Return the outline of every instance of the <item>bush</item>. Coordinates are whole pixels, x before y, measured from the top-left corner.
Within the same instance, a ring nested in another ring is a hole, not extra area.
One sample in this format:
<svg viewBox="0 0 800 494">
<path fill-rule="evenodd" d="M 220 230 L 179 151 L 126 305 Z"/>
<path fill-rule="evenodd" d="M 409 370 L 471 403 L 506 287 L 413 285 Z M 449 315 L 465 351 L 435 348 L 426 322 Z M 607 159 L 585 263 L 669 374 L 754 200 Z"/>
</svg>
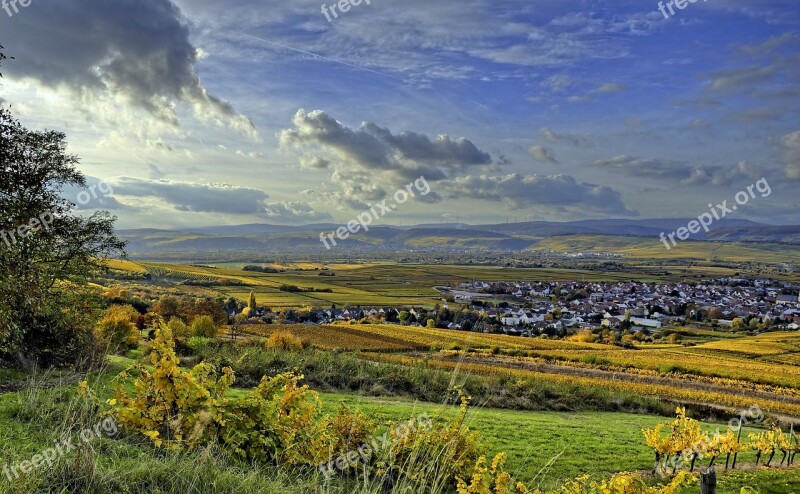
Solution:
<svg viewBox="0 0 800 494">
<path fill-rule="evenodd" d="M 191 333 L 195 336 L 210 338 L 216 337 L 218 332 L 213 320 L 210 316 L 200 316 L 193 321 L 191 329 Z"/>
<path fill-rule="evenodd" d="M 288 332 L 277 332 L 270 335 L 264 345 L 266 349 L 278 349 L 286 351 L 295 351 L 303 349 L 303 343 L 298 337 Z"/>
<path fill-rule="evenodd" d="M 198 364 L 190 372 L 180 367 L 169 328 L 162 324 L 152 345 L 151 361 L 154 367 L 152 371 L 143 365 L 134 365 L 114 379 L 114 397 L 100 404 L 85 380 L 80 386 L 80 394 L 87 395 L 103 409 L 102 416 L 113 416 L 122 428 L 147 438 L 156 446 L 176 451 L 191 450 L 217 444 L 224 450 L 243 460 L 270 463 L 283 467 L 315 468 L 327 475 L 357 467 L 365 479 L 385 479 L 405 492 L 443 492 L 464 483 L 457 479 L 474 479 L 483 453 L 477 433 L 465 425 L 468 398 L 462 393 L 461 412 L 452 420 L 433 421 L 424 414 L 407 422 L 389 422 L 389 431 L 379 438 L 377 426 L 362 413 L 343 408 L 332 418 L 321 414 L 321 403 L 318 394 L 300 383 L 304 376 L 291 373 L 262 378 L 258 386 L 242 397 L 230 397 L 225 394 L 236 378 L 230 368 L 218 369 L 209 363 Z M 363 460 L 363 465 L 353 459 L 354 455 Z M 502 481 L 511 480 L 506 474 Z"/>
<path fill-rule="evenodd" d="M 104 313 L 97 326 L 97 332 L 99 337 L 110 346 L 116 350 L 122 347 L 131 348 L 136 348 L 139 338 L 139 333 L 134 323 L 140 314 L 130 305 L 111 305 Z"/>
<path fill-rule="evenodd" d="M 173 316 L 169 321 L 168 326 L 172 332 L 175 338 L 185 339 L 191 336 L 192 332 L 190 329 L 180 318 Z"/>
<path fill-rule="evenodd" d="M 212 341 L 210 338 L 201 337 L 195 336 L 191 336 L 186 343 L 186 347 L 190 349 L 194 355 L 198 355 L 206 351 Z"/>
</svg>

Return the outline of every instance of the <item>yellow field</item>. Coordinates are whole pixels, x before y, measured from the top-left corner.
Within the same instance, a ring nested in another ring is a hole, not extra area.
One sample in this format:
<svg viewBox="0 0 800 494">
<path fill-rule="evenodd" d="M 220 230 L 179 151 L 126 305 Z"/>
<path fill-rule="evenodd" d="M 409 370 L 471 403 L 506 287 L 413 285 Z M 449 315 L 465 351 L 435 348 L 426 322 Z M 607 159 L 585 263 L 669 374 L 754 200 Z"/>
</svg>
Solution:
<svg viewBox="0 0 800 494">
<path fill-rule="evenodd" d="M 715 391 L 707 391 L 665 384 L 630 382 L 613 379 L 558 374 L 516 369 L 509 369 L 496 366 L 437 360 L 426 360 L 426 365 L 447 369 L 486 375 L 504 375 L 512 377 L 529 378 L 567 385 L 595 387 L 672 400 L 683 403 L 705 403 L 737 409 L 745 409 L 755 404 L 766 412 L 784 414 L 800 418 L 800 404 L 738 394 Z M 373 354 L 365 355 L 373 359 L 411 365 L 417 365 L 423 362 L 422 358 L 388 354 Z"/>
<path fill-rule="evenodd" d="M 261 336 L 267 336 L 278 331 L 288 331 L 320 348 L 329 349 L 376 350 L 415 350 L 444 349 L 456 347 L 478 349 L 489 349 L 494 347 L 510 350 L 516 349 L 533 350 L 568 349 L 587 350 L 609 348 L 598 344 L 575 343 L 566 341 L 520 338 L 511 336 L 436 329 L 409 326 L 365 324 L 341 324 L 319 326 L 297 325 L 243 325 L 243 331 Z"/>
<path fill-rule="evenodd" d="M 424 328 L 409 326 L 340 323 L 326 326 L 290 325 L 267 325 L 245 326 L 246 333 L 265 337 L 277 331 L 289 331 L 316 348 L 362 351 L 362 357 L 410 365 L 426 365 L 451 370 L 458 369 L 479 374 L 529 378 L 567 385 L 588 386 L 668 399 L 673 401 L 705 403 L 725 407 L 744 408 L 757 404 L 767 411 L 800 417 L 800 366 L 776 362 L 768 359 L 797 355 L 800 333 L 772 333 L 761 336 L 715 341 L 695 346 L 664 345 L 632 350 L 598 344 Z"/>
<path fill-rule="evenodd" d="M 535 249 L 550 249 L 563 252 L 609 252 L 621 254 L 633 258 L 672 259 L 690 258 L 701 260 L 714 259 L 735 262 L 747 262 L 755 260 L 760 262 L 779 263 L 790 261 L 800 262 L 800 254 L 796 249 L 776 244 L 749 244 L 705 242 L 701 241 L 683 242 L 669 251 L 658 238 L 596 236 L 592 235 L 571 235 L 560 237 L 552 237 L 543 240 L 536 245 Z"/>
<path fill-rule="evenodd" d="M 109 269 L 127 272 L 135 274 L 142 274 L 147 273 L 147 269 L 141 265 L 131 261 L 114 259 L 109 259 L 104 261 L 105 264 Z"/>
</svg>

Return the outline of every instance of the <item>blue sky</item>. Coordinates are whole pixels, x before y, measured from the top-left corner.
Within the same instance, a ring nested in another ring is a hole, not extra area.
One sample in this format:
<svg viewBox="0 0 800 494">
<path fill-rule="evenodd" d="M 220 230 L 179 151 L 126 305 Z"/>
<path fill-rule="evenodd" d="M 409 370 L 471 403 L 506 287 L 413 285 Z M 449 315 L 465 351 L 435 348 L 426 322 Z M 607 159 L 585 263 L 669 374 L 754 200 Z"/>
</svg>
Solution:
<svg viewBox="0 0 800 494">
<path fill-rule="evenodd" d="M 692 2 L 666 20 L 652 1 L 371 0 L 328 22 L 318 0 L 276 1 L 35 0 L 9 17 L 0 9 L 0 41 L 15 60 L 6 64 L 0 96 L 29 127 L 63 130 L 86 175 L 112 184 L 115 196 L 101 203 L 119 215 L 121 227 L 164 227 L 261 222 L 292 224 L 348 220 L 420 176 L 426 176 L 433 192 L 422 201 L 409 202 L 382 219 L 386 223 L 460 221 L 478 223 L 530 218 L 556 220 L 595 218 L 694 217 L 765 177 L 774 191 L 737 210 L 737 217 L 772 223 L 800 223 L 797 188 L 800 176 L 800 6 L 792 0 L 713 0 Z"/>
</svg>

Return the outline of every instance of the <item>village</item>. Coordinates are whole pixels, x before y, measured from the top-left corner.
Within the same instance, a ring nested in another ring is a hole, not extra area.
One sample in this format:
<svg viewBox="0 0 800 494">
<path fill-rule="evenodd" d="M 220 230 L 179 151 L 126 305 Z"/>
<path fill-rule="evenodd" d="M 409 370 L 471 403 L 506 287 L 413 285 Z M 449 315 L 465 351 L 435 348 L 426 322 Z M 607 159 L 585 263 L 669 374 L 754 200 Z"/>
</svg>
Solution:
<svg viewBox="0 0 800 494">
<path fill-rule="evenodd" d="M 263 307 L 243 324 L 253 324 L 267 322 L 313 324 L 351 323 L 362 322 L 422 326 L 458 330 L 490 332 L 532 337 L 541 336 L 564 337 L 583 329 L 654 333 L 666 327 L 697 325 L 726 330 L 759 332 L 769 329 L 800 330 L 800 285 L 763 279 L 753 280 L 721 278 L 689 283 L 593 282 L 495 282 L 475 281 L 462 283 L 457 287 L 434 287 L 443 295 L 442 302 L 432 309 L 417 307 L 337 307 L 273 312 Z"/>
</svg>

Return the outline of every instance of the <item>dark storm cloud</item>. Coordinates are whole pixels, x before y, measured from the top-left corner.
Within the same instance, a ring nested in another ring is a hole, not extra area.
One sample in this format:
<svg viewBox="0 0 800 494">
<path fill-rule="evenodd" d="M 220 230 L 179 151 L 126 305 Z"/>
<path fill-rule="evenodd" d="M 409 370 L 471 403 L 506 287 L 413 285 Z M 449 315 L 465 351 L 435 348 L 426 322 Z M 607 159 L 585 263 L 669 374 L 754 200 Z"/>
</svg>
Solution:
<svg viewBox="0 0 800 494">
<path fill-rule="evenodd" d="M 2 28 L 7 54 L 17 58 L 7 69 L 6 77 L 34 79 L 45 86 L 68 88 L 74 92 L 76 102 L 85 103 L 87 97 L 109 95 L 116 99 L 126 101 L 173 125 L 179 124 L 175 106 L 179 102 L 188 105 L 199 119 L 231 126 L 255 136 L 254 126 L 247 118 L 236 113 L 230 104 L 208 93 L 195 71 L 199 51 L 189 41 L 189 28 L 178 7 L 168 0 L 49 0 L 35 2 L 13 17 L 4 21 Z"/>
</svg>

